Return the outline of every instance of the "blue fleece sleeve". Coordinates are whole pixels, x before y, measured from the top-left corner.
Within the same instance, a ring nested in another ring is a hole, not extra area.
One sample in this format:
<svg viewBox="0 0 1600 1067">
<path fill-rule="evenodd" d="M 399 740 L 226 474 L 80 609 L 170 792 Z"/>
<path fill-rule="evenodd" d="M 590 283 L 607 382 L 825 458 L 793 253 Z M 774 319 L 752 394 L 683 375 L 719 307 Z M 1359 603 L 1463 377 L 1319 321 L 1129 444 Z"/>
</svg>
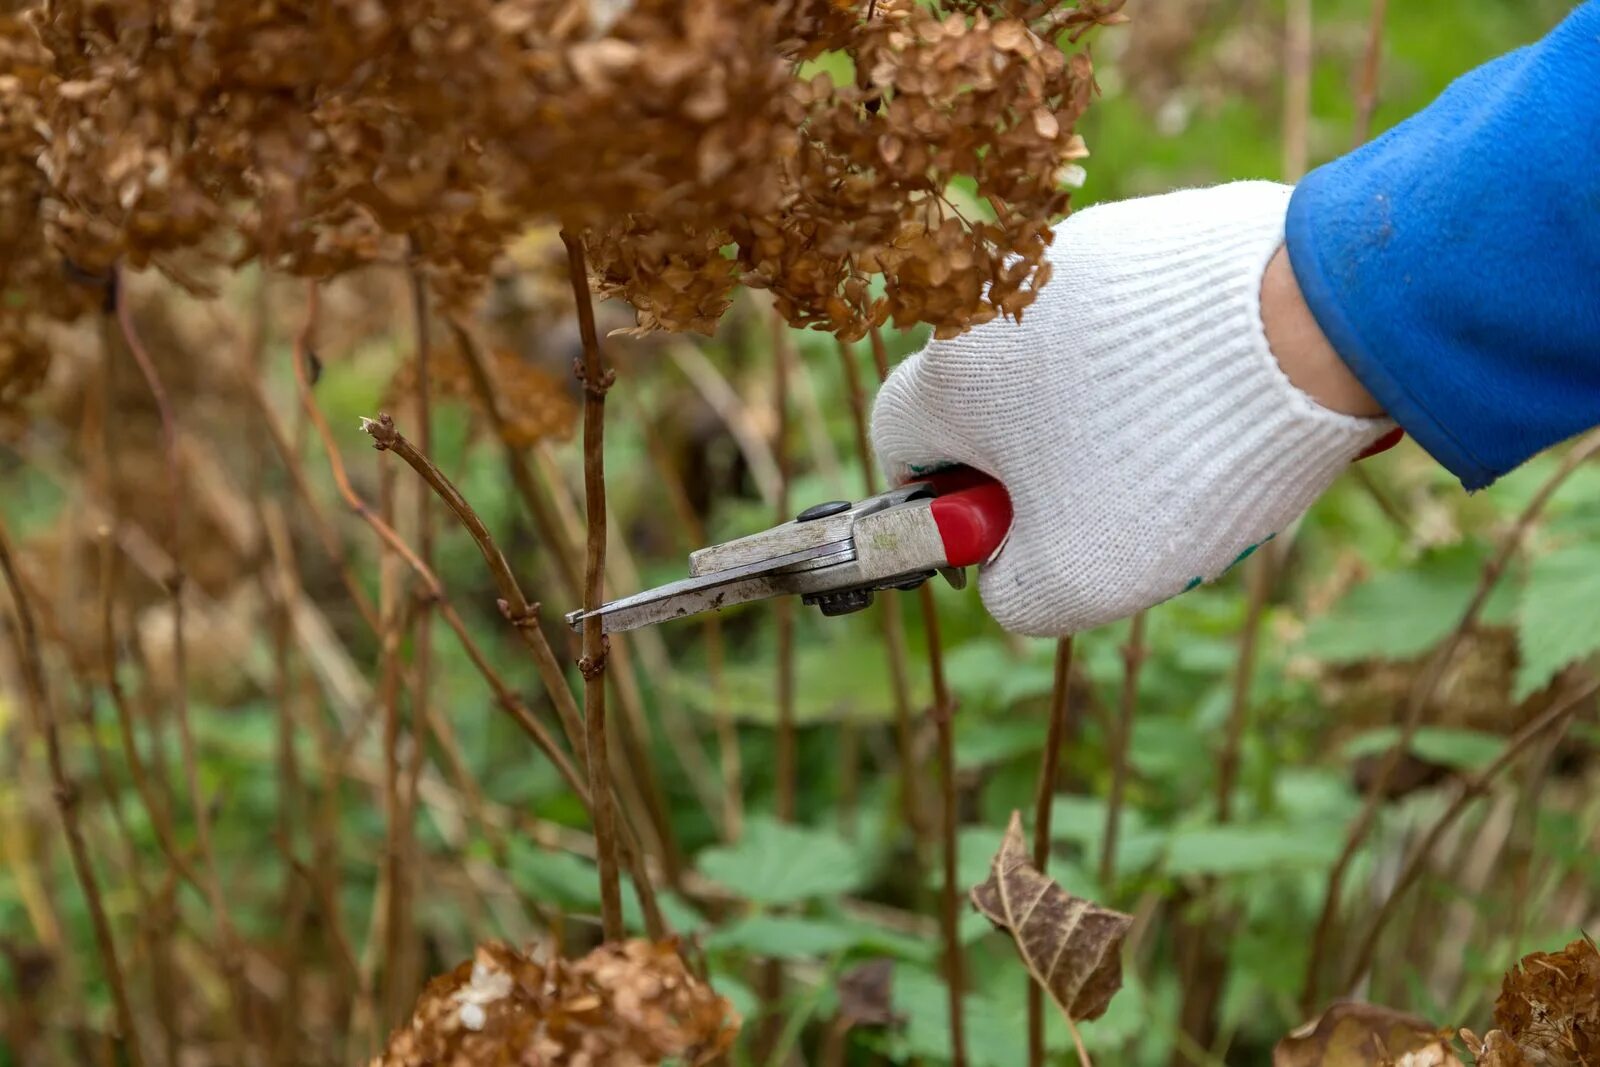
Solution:
<svg viewBox="0 0 1600 1067">
<path fill-rule="evenodd" d="M 1405 430 L 1470 489 L 1482 488 L 1534 454 L 1600 422 L 1600 0 L 1588 0 L 1543 41 L 1490 63 L 1457 81 L 1430 107 L 1367 146 L 1310 173 L 1292 196 L 1287 223 L 1287 246 L 1292 267 L 1317 322 L 1357 377 Z"/>
</svg>

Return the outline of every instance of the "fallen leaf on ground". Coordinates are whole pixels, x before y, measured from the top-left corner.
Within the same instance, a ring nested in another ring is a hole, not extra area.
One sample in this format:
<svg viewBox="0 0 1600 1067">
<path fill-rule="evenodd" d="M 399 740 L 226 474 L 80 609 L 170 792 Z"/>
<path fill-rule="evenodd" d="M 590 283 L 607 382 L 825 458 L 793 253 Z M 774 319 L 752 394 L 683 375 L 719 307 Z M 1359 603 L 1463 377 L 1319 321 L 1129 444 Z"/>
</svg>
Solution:
<svg viewBox="0 0 1600 1067">
<path fill-rule="evenodd" d="M 1132 922 L 1132 917 L 1070 894 L 1033 865 L 1024 838 L 1020 813 L 1014 813 L 987 880 L 970 891 L 973 905 L 999 928 L 1009 933 L 1029 970 L 1071 1020 L 1090 1021 L 1102 1016 L 1122 984 L 1120 949 Z"/>
</svg>

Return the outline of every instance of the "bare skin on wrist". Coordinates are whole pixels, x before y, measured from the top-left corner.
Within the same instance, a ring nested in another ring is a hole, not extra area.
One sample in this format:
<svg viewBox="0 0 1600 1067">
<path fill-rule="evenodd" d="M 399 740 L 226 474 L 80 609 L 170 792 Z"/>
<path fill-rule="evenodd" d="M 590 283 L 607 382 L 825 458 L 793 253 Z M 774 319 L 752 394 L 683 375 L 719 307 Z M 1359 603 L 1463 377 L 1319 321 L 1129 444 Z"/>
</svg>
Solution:
<svg viewBox="0 0 1600 1067">
<path fill-rule="evenodd" d="M 1286 249 L 1280 248 L 1270 262 L 1263 276 L 1261 292 L 1262 319 L 1268 343 L 1281 368 L 1292 383 L 1325 407 L 1348 415 L 1374 417 L 1384 414 L 1381 407 L 1344 363 L 1322 332 L 1302 295 L 1290 264 Z"/>
</svg>

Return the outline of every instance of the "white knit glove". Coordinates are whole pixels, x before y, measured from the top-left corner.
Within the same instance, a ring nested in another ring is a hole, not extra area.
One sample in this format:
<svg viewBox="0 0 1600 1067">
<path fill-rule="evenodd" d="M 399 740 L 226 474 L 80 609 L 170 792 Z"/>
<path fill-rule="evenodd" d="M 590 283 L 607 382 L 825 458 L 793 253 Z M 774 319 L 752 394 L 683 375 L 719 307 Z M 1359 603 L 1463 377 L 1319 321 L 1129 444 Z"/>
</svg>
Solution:
<svg viewBox="0 0 1600 1067">
<path fill-rule="evenodd" d="M 897 481 L 946 462 L 967 464 L 999 478 L 1010 491 L 1016 519 L 1009 540 L 980 578 L 986 609 L 1009 631 L 1040 635 L 1072 634 L 1134 613 L 1223 574 L 1244 555 L 1295 520 L 1360 453 L 1394 426 L 1389 420 L 1351 417 L 1325 409 L 1289 382 L 1268 347 L 1260 316 L 1260 285 L 1266 265 L 1282 243 L 1290 187 L 1264 182 L 1245 182 L 1105 205 L 1076 213 L 1059 227 L 1053 249 L 1053 278 L 1018 324 L 1001 318 L 950 341 L 936 341 L 897 367 L 877 398 L 871 431 L 883 468 Z"/>
</svg>

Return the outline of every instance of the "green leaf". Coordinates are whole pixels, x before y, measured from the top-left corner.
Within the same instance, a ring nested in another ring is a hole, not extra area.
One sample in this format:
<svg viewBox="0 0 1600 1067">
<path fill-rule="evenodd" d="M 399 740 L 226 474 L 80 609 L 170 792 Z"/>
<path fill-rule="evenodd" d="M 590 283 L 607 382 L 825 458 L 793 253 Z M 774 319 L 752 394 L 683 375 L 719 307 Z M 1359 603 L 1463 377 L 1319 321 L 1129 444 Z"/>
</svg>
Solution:
<svg viewBox="0 0 1600 1067">
<path fill-rule="evenodd" d="M 1012 1067 L 1027 1062 L 1027 1026 L 1026 999 L 1021 994 L 1029 978 L 1012 951 L 1007 949 L 1005 969 L 991 989 L 974 982 L 963 999 L 967 1060 L 971 1067 Z M 890 990 L 894 1010 L 905 1019 L 904 1029 L 889 1042 L 894 1062 L 905 1062 L 912 1057 L 947 1063 L 951 1058 L 948 992 L 941 976 L 927 968 L 902 963 L 895 966 Z M 1061 1013 L 1051 1006 L 1045 1014 L 1046 1047 L 1050 1063 L 1076 1063 L 1072 1041 Z M 1107 1016 L 1083 1029 L 1083 1039 L 1093 1047 L 1095 1034 L 1111 1033 L 1111 1040 L 1103 1045 L 1114 1063 L 1114 1045 L 1124 1039 L 1120 1034 L 1148 1028 L 1150 1018 L 1139 1019 L 1137 1011 L 1122 1016 L 1127 1031 L 1119 1031 L 1105 1021 L 1116 1014 L 1115 1006 Z M 1135 999 L 1143 1006 L 1149 1003 L 1141 992 Z"/>
<path fill-rule="evenodd" d="M 829 919 L 834 925 L 853 929 L 856 949 L 862 952 L 932 965 L 937 961 L 941 949 L 937 941 L 913 934 L 887 928 L 863 919 L 841 915 L 829 915 Z"/>
<path fill-rule="evenodd" d="M 1600 557 L 1600 542 L 1580 542 L 1534 560 L 1518 609 L 1518 639 L 1520 663 L 1515 682 L 1514 697 L 1519 701 L 1545 687 L 1561 669 L 1600 650 Z"/>
<path fill-rule="evenodd" d="M 596 865 L 569 853 L 546 849 L 518 838 L 512 838 L 508 845 L 508 856 L 511 875 L 518 889 L 532 899 L 541 903 L 551 903 L 564 908 L 591 908 L 599 905 L 598 876 Z"/>
<path fill-rule="evenodd" d="M 964 707 L 988 703 L 993 691 L 1016 668 L 1016 658 L 1001 640 L 986 637 L 966 641 L 948 650 L 945 656 L 946 676 L 951 690 Z"/>
<path fill-rule="evenodd" d="M 742 980 L 729 974 L 713 971 L 711 978 L 711 984 L 714 992 L 728 1000 L 743 1020 L 752 1020 L 760 1014 L 761 1000 Z"/>
<path fill-rule="evenodd" d="M 1505 739 L 1497 734 L 1467 729 L 1439 727 L 1422 727 L 1415 733 L 1410 749 L 1414 755 L 1429 762 L 1458 769 L 1473 770 L 1481 768 L 1494 760 L 1504 748 Z M 1347 760 L 1382 754 L 1398 742 L 1400 731 L 1395 727 L 1385 727 L 1358 734 L 1342 747 L 1342 754 Z"/>
<path fill-rule="evenodd" d="M 657 889 L 657 903 L 669 932 L 676 934 L 689 934 L 704 929 L 708 920 L 689 903 L 670 890 Z M 621 884 L 623 921 L 628 930 L 642 934 L 647 928 L 630 875 L 623 875 Z"/>
<path fill-rule="evenodd" d="M 1143 716 L 1135 720 L 1129 758 L 1139 778 L 1152 781 L 1181 781 L 1193 773 L 1196 753 L 1209 751 L 1214 743 L 1215 733 L 1201 728 L 1194 714 L 1179 716 Z"/>
<path fill-rule="evenodd" d="M 1429 554 L 1415 564 L 1393 572 L 1376 575 L 1354 588 L 1326 615 L 1310 623 L 1299 651 L 1331 664 L 1370 660 L 1406 661 L 1427 652 L 1454 628 L 1480 582 L 1483 554 L 1467 545 Z M 1502 581 L 1485 607 L 1484 622 L 1506 621 L 1515 598 L 1510 586 Z"/>
<path fill-rule="evenodd" d="M 788 959 L 828 957 L 854 947 L 861 942 L 861 931 L 856 927 L 823 919 L 758 914 L 742 918 L 708 935 L 703 942 L 708 951 L 736 950 L 767 957 Z"/>
<path fill-rule="evenodd" d="M 896 706 L 881 640 L 830 638 L 796 641 L 795 676 L 807 680 L 795 693 L 795 721 L 801 725 L 836 722 L 849 719 L 861 724 L 891 721 Z M 776 706 L 772 700 L 773 658 L 759 647 L 724 669 L 726 709 L 735 721 L 768 725 L 776 724 Z M 711 715 L 718 707 L 716 695 L 703 679 L 681 670 L 669 682 L 676 694 L 698 712 Z M 932 699 L 926 672 L 913 672 L 910 697 L 914 707 Z"/>
<path fill-rule="evenodd" d="M 1005 833 L 1003 828 L 991 826 L 966 826 L 958 829 L 957 846 L 957 884 L 964 887 L 981 883 L 988 875 L 993 855 Z M 931 890 L 935 890 L 944 883 L 942 868 L 936 864 L 924 873 L 924 884 Z"/>
<path fill-rule="evenodd" d="M 1097 865 L 1104 837 L 1106 820 L 1106 804 L 1103 798 L 1078 795 L 1060 795 L 1052 800 L 1051 840 L 1072 842 L 1081 846 L 1083 857 L 1092 864 Z M 1142 811 L 1125 805 L 1119 816 L 1115 868 L 1125 874 L 1147 867 L 1159 858 L 1166 844 L 1166 831 L 1151 826 Z M 1066 888 L 1080 896 L 1093 896 L 1095 891 L 1090 885 L 1071 885 L 1059 876 L 1056 866 L 1052 863 L 1051 874 Z"/>
<path fill-rule="evenodd" d="M 957 768 L 964 771 L 976 770 L 1041 750 L 1045 739 L 1045 725 L 1036 719 L 1023 718 L 1006 721 L 992 721 L 975 717 L 955 719 L 955 749 Z"/>
<path fill-rule="evenodd" d="M 1502 516 L 1511 517 L 1521 514 L 1549 481 L 1564 460 L 1559 454 L 1553 452 L 1540 455 L 1497 481 L 1493 492 L 1484 496 Z M 1555 496 L 1546 505 L 1544 516 L 1548 520 L 1585 506 L 1600 498 L 1600 468 L 1587 464 L 1571 473 Z"/>
<path fill-rule="evenodd" d="M 1044 697 L 1052 691 L 1054 684 L 1054 642 L 1030 642 L 1020 655 L 1007 643 L 994 638 L 985 637 L 966 641 L 952 649 L 946 656 L 946 670 L 951 688 L 963 708 L 969 711 L 979 707 L 1004 708 L 1020 701 Z"/>
<path fill-rule="evenodd" d="M 1355 815 L 1362 801 L 1352 788 L 1346 773 L 1331 767 L 1286 767 L 1278 770 L 1272 785 L 1275 813 L 1291 823 L 1343 823 Z"/>
<path fill-rule="evenodd" d="M 915 1056 L 948 1061 L 951 1057 L 948 993 L 941 977 L 924 969 L 902 964 L 895 967 L 892 985 L 892 1001 L 896 1011 L 906 1019 L 904 1038 L 907 1052 Z M 986 996 L 968 994 L 963 1003 L 968 1061 L 974 1067 L 1013 1067 L 1027 1060 L 1025 1017 Z M 1018 996 L 1013 998 L 1020 1008 L 1024 1000 Z"/>
<path fill-rule="evenodd" d="M 788 904 L 812 898 L 851 893 L 865 885 L 872 873 L 864 855 L 835 832 L 783 824 L 768 818 L 750 819 L 738 844 L 709 850 L 700 855 L 699 872 L 749 901 L 762 904 Z"/>
<path fill-rule="evenodd" d="M 1229 874 L 1323 867 L 1333 863 L 1342 842 L 1337 834 L 1281 825 L 1209 825 L 1174 829 L 1170 834 L 1164 868 L 1171 875 Z"/>
<path fill-rule="evenodd" d="M 600 905 L 598 869 L 593 861 L 567 853 L 547 849 L 520 838 L 514 838 L 507 844 L 511 878 L 519 890 L 535 901 L 574 911 L 596 912 Z M 676 933 L 689 933 L 705 927 L 705 917 L 671 891 L 657 890 L 657 901 L 667 925 Z M 621 880 L 623 921 L 629 930 L 642 931 L 646 925 L 630 877 L 624 874 Z"/>
</svg>

